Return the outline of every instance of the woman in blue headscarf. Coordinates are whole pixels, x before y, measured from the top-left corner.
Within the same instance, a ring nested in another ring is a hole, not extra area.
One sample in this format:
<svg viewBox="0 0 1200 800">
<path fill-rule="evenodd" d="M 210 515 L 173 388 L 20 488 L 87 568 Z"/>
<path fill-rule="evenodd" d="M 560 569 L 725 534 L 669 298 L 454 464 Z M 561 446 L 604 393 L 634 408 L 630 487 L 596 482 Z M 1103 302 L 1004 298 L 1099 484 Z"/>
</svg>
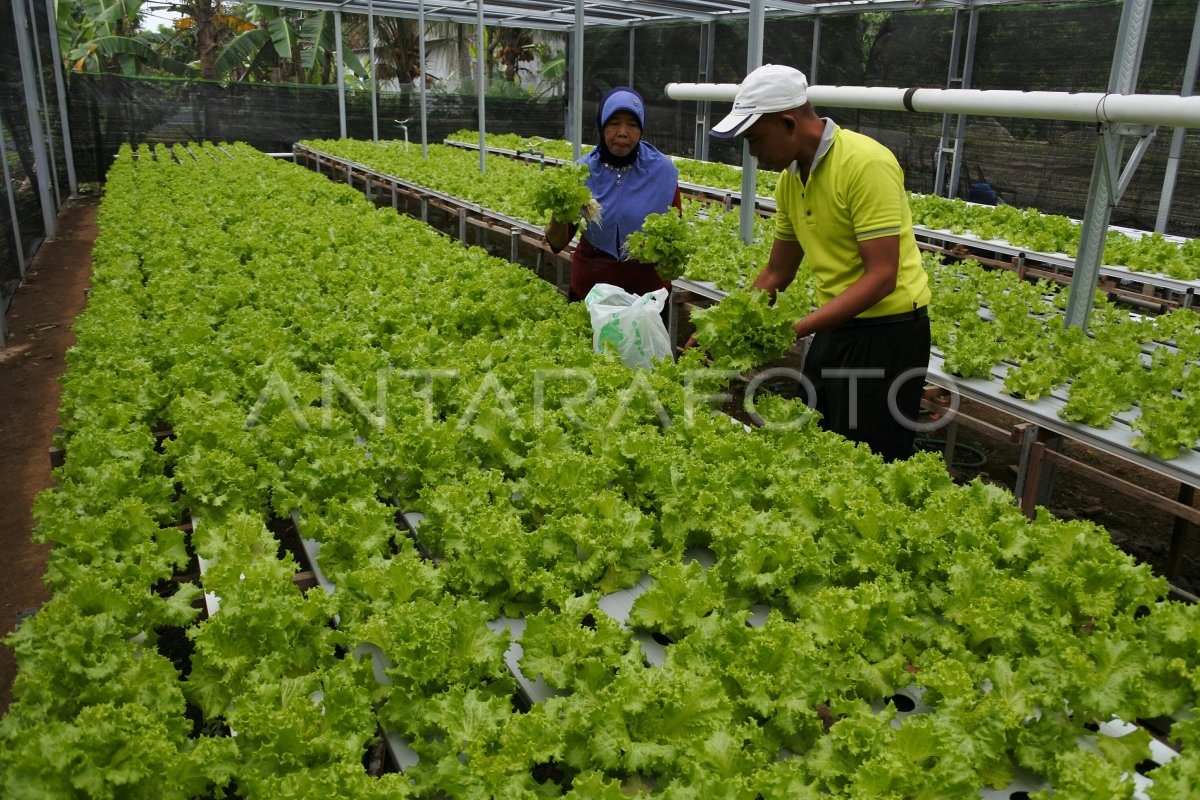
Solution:
<svg viewBox="0 0 1200 800">
<path fill-rule="evenodd" d="M 641 230 L 647 215 L 681 208 L 677 169 L 669 158 L 641 139 L 645 117 L 644 103 L 640 95 L 630 87 L 614 87 L 600 101 L 597 119 L 600 137 L 599 145 L 578 162 L 590 166 L 590 176 L 585 183 L 602 209 L 600 221 L 585 221 L 580 241 L 573 254 L 569 299 L 580 300 L 598 283 L 613 284 L 637 295 L 671 285 L 658 276 L 653 266 L 627 257 L 625 240 L 628 234 Z M 580 225 L 552 222 L 545 228 L 547 241 L 556 253 L 564 248 Z"/>
</svg>

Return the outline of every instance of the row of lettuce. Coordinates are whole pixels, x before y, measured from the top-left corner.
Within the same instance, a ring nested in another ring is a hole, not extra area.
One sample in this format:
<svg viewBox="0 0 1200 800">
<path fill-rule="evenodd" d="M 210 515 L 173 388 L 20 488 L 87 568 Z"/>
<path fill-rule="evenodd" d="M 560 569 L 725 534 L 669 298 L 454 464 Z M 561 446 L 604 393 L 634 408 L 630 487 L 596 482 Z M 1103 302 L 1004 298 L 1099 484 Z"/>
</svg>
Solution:
<svg viewBox="0 0 1200 800">
<path fill-rule="evenodd" d="M 933 344 L 949 373 L 960 377 L 994 379 L 1002 392 L 1031 402 L 1054 393 L 1066 399 L 1056 412 L 1069 421 L 1107 430 L 1118 418 L 1133 428 L 1132 447 L 1162 460 L 1174 459 L 1198 446 L 1200 439 L 1200 371 L 1195 362 L 1200 349 L 1200 316 L 1187 308 L 1156 316 L 1131 315 L 1097 291 L 1087 332 L 1062 324 L 1070 288 L 1049 281 L 1027 282 L 1006 270 L 985 270 L 972 262 L 947 263 L 926 253 L 926 265 L 933 287 Z M 719 305 L 693 316 L 702 346 L 722 366 L 745 371 L 782 356 L 795 342 L 790 325 L 813 305 L 812 287 L 804 269 L 783 303 L 770 307 L 763 295 L 743 289 L 766 261 L 771 239 L 769 218 L 756 217 L 757 237 L 745 246 L 737 234 L 740 216 L 713 203 L 687 200 L 682 217 L 673 214 L 651 215 L 644 231 L 629 238 L 643 260 L 656 262 L 664 276 L 709 280 L 731 291 Z M 531 186 L 539 185 L 538 166 L 500 157 L 488 157 L 488 180 L 480 183 L 477 156 L 453 148 L 430 146 L 428 159 L 390 143 L 327 140 L 309 143 L 316 150 L 522 218 L 536 220 L 540 215 L 530 206 Z"/>
<path fill-rule="evenodd" d="M 1033 208 L 1019 208 L 1007 205 L 991 206 L 969 203 L 959 199 L 912 193 L 910 199 L 914 224 L 926 228 L 973 236 L 985 241 L 998 240 L 1040 253 L 1077 256 L 1082 224 L 1063 215 L 1045 214 Z M 1200 240 L 1188 239 L 1181 242 L 1158 233 L 1134 235 L 1113 228 L 1106 236 L 1103 263 L 1146 273 L 1163 275 L 1184 280 L 1200 280 Z M 674 156 L 682 181 L 731 192 L 740 192 L 742 177 L 740 167 Z M 486 134 L 487 147 L 513 151 L 539 151 L 549 157 L 570 160 L 574 145 L 564 140 L 527 137 L 516 134 Z M 759 169 L 756 178 L 759 196 L 772 197 L 778 173 Z M 447 136 L 447 141 L 478 146 L 479 139 L 477 131 L 463 130 Z"/>
<path fill-rule="evenodd" d="M 794 402 L 758 397 L 764 427 L 748 430 L 711 410 L 730 377 L 693 353 L 645 373 L 593 352 L 586 313 L 526 270 L 457 244 L 417 222 L 367 204 L 358 192 L 240 145 L 121 153 L 108 174 L 89 306 L 78 320 L 62 397 L 64 463 L 36 504 L 37 538 L 51 544 L 45 581 L 53 598 L 5 640 L 19 662 L 12 707 L 0 723 L 0 793 L 7 798 L 397 798 L 623 798 L 636 791 L 663 798 L 969 797 L 1030 772 L 1056 797 L 1131 798 L 1151 750 L 1145 729 L 1111 737 L 1095 723 L 1167 716 L 1182 754 L 1149 771 L 1151 798 L 1183 798 L 1200 779 L 1200 724 L 1191 715 L 1200 687 L 1199 609 L 1166 599 L 1167 587 L 1086 523 L 1023 517 L 1007 493 L 979 482 L 956 486 L 932 453 L 887 466 L 864 449 L 820 431 Z M 519 668 L 552 688 L 551 696 L 523 709 L 506 658 L 512 635 L 487 624 L 503 616 L 525 620 Z M 320 546 L 318 567 L 335 588 L 302 591 L 293 579 L 303 567 L 277 534 L 291 518 Z M 374 775 L 363 763 L 384 729 L 405 740 L 420 759 L 413 767 Z M 600 600 L 650 576 L 627 621 L 608 617 Z M 888 696 L 916 685 L 928 710 L 901 718 Z M 668 642 L 662 664 L 649 665 L 637 633 Z M 400 511 L 423 513 L 416 542 L 396 522 Z M 220 599 L 219 610 L 206 617 L 201 593 Z M 710 567 L 684 557 L 698 549 L 711 553 Z"/>
</svg>

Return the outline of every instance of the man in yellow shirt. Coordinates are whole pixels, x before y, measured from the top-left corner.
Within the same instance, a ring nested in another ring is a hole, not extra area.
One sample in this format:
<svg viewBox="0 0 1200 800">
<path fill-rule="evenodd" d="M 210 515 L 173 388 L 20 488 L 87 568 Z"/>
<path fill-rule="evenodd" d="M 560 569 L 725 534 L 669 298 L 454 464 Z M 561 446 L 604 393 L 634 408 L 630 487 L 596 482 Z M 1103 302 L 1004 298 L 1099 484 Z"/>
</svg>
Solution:
<svg viewBox="0 0 1200 800">
<path fill-rule="evenodd" d="M 750 152 L 764 168 L 783 170 L 776 189 L 777 208 L 775 237 L 769 260 L 752 285 L 772 294 L 789 286 L 806 254 L 814 279 L 819 306 L 795 325 L 799 336 L 814 335 L 802 369 L 815 396 L 807 399 L 821 415 L 821 426 L 866 444 L 887 460 L 907 458 L 912 453 L 914 432 L 929 354 L 928 281 L 914 237 L 903 173 L 893 153 L 876 141 L 818 116 L 808 101 L 806 77 L 798 70 L 782 65 L 765 65 L 751 72 L 739 87 L 732 112 L 710 131 L 717 137 L 744 136 Z"/>
</svg>

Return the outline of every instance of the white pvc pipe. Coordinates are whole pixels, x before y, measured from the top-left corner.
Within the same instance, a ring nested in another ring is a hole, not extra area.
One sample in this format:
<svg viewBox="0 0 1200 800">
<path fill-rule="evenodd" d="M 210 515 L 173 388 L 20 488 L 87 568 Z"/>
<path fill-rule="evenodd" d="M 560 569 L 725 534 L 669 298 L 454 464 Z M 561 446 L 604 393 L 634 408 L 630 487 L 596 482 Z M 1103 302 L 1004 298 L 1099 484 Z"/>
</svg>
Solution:
<svg viewBox="0 0 1200 800">
<path fill-rule="evenodd" d="M 818 106 L 976 115 L 991 115 L 1088 122 L 1147 124 L 1193 128 L 1200 127 L 1200 96 L 1060 92 L 1000 90 L 942 89 L 908 89 L 884 87 L 818 86 L 808 88 L 809 101 Z M 669 83 L 666 88 L 667 97 L 683 101 L 733 101 L 738 84 Z"/>
</svg>

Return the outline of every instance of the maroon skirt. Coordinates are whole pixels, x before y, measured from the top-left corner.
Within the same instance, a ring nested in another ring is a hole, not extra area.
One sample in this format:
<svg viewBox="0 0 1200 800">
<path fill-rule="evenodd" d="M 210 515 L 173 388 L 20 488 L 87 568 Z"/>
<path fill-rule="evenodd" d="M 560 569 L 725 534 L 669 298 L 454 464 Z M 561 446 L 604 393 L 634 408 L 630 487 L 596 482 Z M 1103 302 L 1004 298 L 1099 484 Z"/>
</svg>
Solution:
<svg viewBox="0 0 1200 800">
<path fill-rule="evenodd" d="M 581 236 L 573 254 L 570 285 L 574 295 L 582 301 L 598 282 L 617 286 L 630 293 L 639 295 L 669 287 L 671 283 L 659 277 L 653 265 L 634 260 L 618 260 L 591 245 L 586 239 Z"/>
</svg>

